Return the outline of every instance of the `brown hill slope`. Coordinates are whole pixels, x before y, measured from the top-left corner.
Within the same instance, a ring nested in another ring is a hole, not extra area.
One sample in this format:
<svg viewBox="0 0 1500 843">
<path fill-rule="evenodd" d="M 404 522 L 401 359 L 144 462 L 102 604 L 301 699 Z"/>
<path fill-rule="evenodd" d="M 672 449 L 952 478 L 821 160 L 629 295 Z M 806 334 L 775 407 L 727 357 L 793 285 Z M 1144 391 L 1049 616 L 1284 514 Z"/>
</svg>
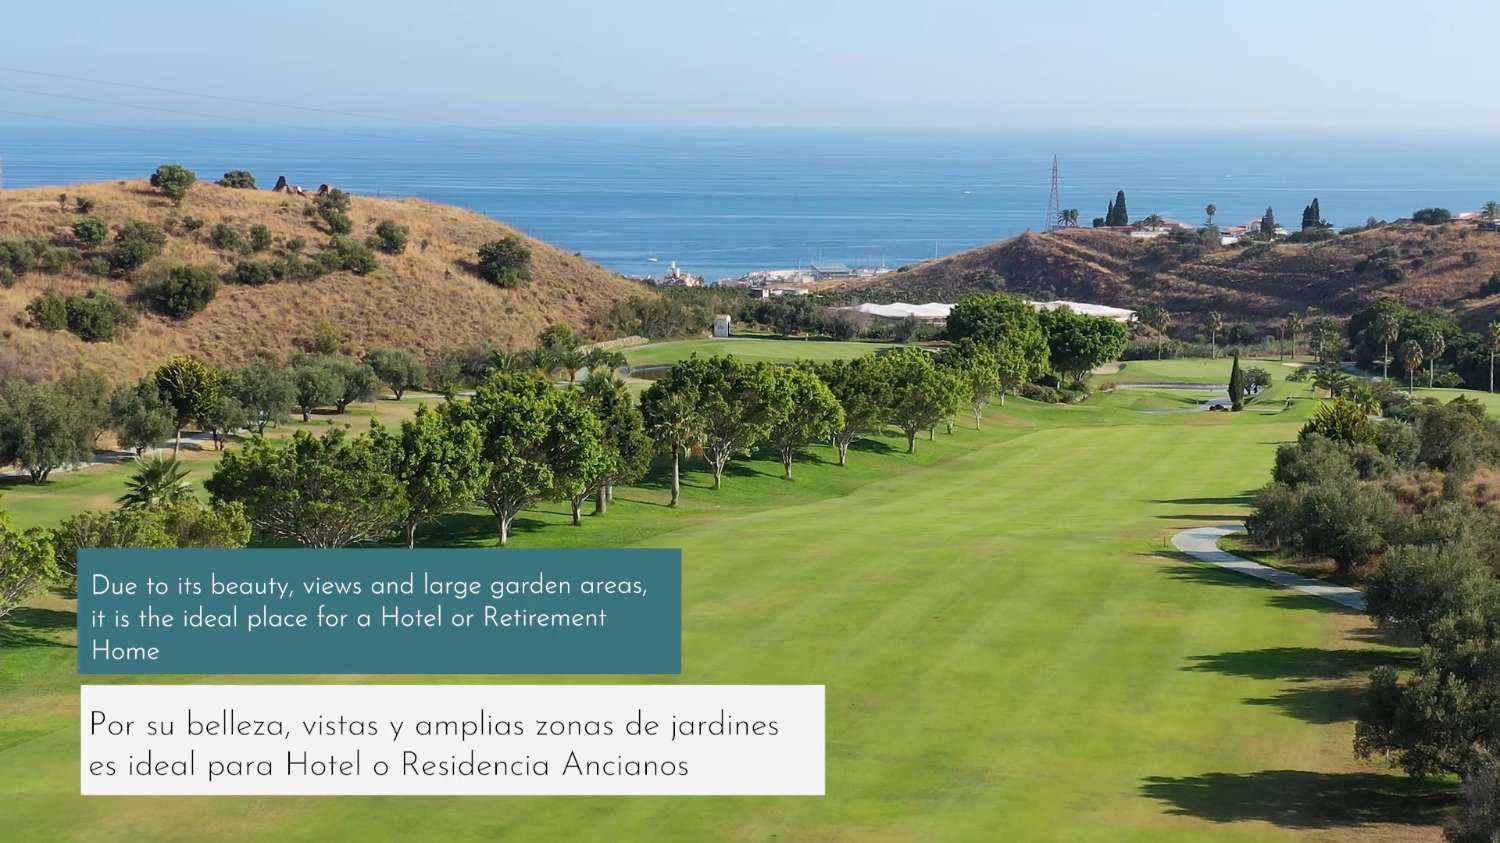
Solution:
<svg viewBox="0 0 1500 843">
<path fill-rule="evenodd" d="M 218 364 L 234 364 L 263 353 L 284 358 L 297 340 L 313 335 L 323 323 L 334 327 L 354 353 L 378 347 L 402 347 L 421 354 L 486 339 L 511 347 L 527 346 L 547 323 L 562 322 L 579 331 L 619 300 L 650 293 L 646 287 L 539 241 L 525 238 L 531 250 L 530 280 L 515 289 L 501 289 L 475 277 L 470 269 L 479 245 L 516 232 L 475 212 L 414 200 L 353 198 L 353 237 L 363 240 L 380 221 L 390 219 L 410 229 L 410 241 L 404 255 L 378 254 L 380 268 L 364 277 L 338 271 L 315 280 L 250 287 L 225 284 L 203 312 L 179 322 L 141 310 L 139 323 L 114 343 L 86 343 L 66 331 L 47 332 L 28 326 L 25 305 L 49 286 L 67 294 L 98 288 L 130 301 L 134 281 L 149 273 L 149 265 L 124 278 L 100 278 L 75 269 L 58 273 L 30 272 L 11 289 L 0 289 L 0 352 L 27 368 L 45 370 L 86 364 L 124 378 L 139 375 L 173 353 L 194 352 Z M 74 201 L 83 196 L 96 204 L 89 215 L 109 222 L 112 231 L 128 221 L 146 220 L 164 227 L 169 238 L 160 260 L 182 260 L 228 270 L 241 255 L 211 247 L 206 238 L 216 223 L 227 223 L 244 235 L 255 223 L 269 227 L 276 245 L 261 258 L 284 252 L 291 238 L 305 238 L 307 255 L 319 251 L 330 237 L 307 211 L 309 198 L 263 190 L 233 190 L 200 181 L 178 207 L 141 180 L 0 192 L 0 239 L 33 239 L 76 247 L 70 227 L 81 218 Z M 184 224 L 191 219 L 202 220 L 202 228 L 191 233 Z"/>
<path fill-rule="evenodd" d="M 1454 310 L 1468 323 L 1482 323 L 1500 309 L 1500 297 L 1480 294 L 1481 284 L 1500 268 L 1500 235 L 1457 223 L 1441 226 L 1391 225 L 1312 244 L 1277 243 L 1272 247 L 1203 249 L 1164 237 L 1147 242 L 1113 230 L 1071 229 L 1045 235 L 1027 234 L 845 286 L 848 291 L 875 301 L 951 302 L 973 291 L 1004 289 L 1036 298 L 1060 298 L 1136 308 L 1151 304 L 1179 313 L 1221 312 L 1228 318 L 1259 323 L 1309 309 L 1346 316 L 1377 297 L 1390 296 L 1419 307 L 1439 306 Z"/>
</svg>

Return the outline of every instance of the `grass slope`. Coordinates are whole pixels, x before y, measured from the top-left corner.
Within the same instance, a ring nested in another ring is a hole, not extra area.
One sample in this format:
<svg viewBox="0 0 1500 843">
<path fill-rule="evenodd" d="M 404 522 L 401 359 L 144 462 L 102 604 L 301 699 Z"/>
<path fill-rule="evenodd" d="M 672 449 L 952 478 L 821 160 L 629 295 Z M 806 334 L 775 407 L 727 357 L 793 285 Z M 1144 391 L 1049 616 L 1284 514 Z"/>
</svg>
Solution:
<svg viewBox="0 0 1500 843">
<path fill-rule="evenodd" d="M 1185 559 L 1165 549 L 1172 531 L 1244 513 L 1248 491 L 1264 482 L 1275 443 L 1291 438 L 1314 402 L 1298 401 L 1286 412 L 1162 415 L 1131 412 L 1107 394 L 1083 406 L 1044 406 L 1017 399 L 991 412 L 982 431 L 959 429 L 904 455 L 893 438 L 863 444 L 841 470 L 826 447 L 812 447 L 793 482 L 781 481 L 775 461 L 735 462 L 722 491 L 712 492 L 703 472 L 690 472 L 682 510 L 667 509 L 661 479 L 621 492 L 610 516 L 574 529 L 558 505 L 525 514 L 518 546 L 635 545 L 682 547 L 684 554 L 684 671 L 681 677 L 559 678 L 559 682 L 825 683 L 828 695 L 828 795 L 822 798 L 511 798 L 83 799 L 77 796 L 78 733 L 70 603 L 52 599 L 11 623 L 0 664 L 0 812 L 13 839 L 285 840 L 406 834 L 436 839 L 1163 840 L 1433 839 L 1448 790 L 1353 761 L 1350 746 L 1362 675 L 1377 664 L 1405 662 L 1407 654 L 1378 644 L 1365 618 Z M 454 515 L 424 538 L 452 544 L 489 544 L 487 515 Z"/>
<path fill-rule="evenodd" d="M 12 364 L 40 370 L 83 365 L 137 375 L 174 353 L 192 351 L 221 364 L 237 363 L 261 353 L 284 358 L 293 340 L 311 336 L 321 323 L 333 325 L 356 352 L 379 347 L 399 347 L 422 353 L 485 339 L 513 347 L 528 346 L 548 322 L 563 322 L 579 330 L 617 301 L 649 293 L 646 287 L 540 241 L 525 238 L 532 252 L 532 279 L 515 290 L 502 290 L 476 278 L 468 268 L 480 244 L 517 232 L 474 212 L 422 201 L 354 197 L 352 211 L 355 238 L 364 239 L 381 220 L 390 219 L 411 229 L 408 249 L 401 256 L 379 255 L 380 269 L 364 277 L 339 272 L 311 282 L 274 284 L 256 288 L 225 286 L 205 311 L 182 322 L 147 314 L 125 338 L 114 343 L 88 344 L 65 332 L 48 333 L 25 326 L 24 305 L 49 285 L 67 293 L 100 287 L 125 300 L 133 291 L 129 280 L 96 278 L 75 271 L 59 274 L 29 273 L 11 290 L 0 289 L 0 319 Z M 230 224 L 244 237 L 253 223 L 267 225 L 279 250 L 294 236 L 307 240 L 307 253 L 317 252 L 329 237 L 304 212 L 311 200 L 289 194 L 222 188 L 201 180 L 178 207 L 141 181 L 68 186 L 66 209 L 57 202 L 58 188 L 0 191 L 0 238 L 38 239 L 72 246 L 71 225 L 82 217 L 71 208 L 76 196 L 95 200 L 93 215 L 115 227 L 136 219 L 162 224 L 170 238 L 162 259 L 180 259 L 228 270 L 238 256 L 211 248 L 206 235 L 219 222 Z M 191 216 L 205 223 L 194 235 L 181 222 Z M 143 278 L 149 267 L 133 274 Z"/>
</svg>

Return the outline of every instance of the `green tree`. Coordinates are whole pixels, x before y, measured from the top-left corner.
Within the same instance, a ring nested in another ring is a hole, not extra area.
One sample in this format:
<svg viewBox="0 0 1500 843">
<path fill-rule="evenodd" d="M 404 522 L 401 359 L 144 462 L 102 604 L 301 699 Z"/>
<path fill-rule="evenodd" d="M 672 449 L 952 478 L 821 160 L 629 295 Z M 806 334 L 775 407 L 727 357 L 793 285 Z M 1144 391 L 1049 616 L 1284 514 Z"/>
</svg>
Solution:
<svg viewBox="0 0 1500 843">
<path fill-rule="evenodd" d="M 970 408 L 974 416 L 975 429 L 980 431 L 983 411 L 993 397 L 1001 393 L 1003 386 L 1000 374 L 999 356 L 989 347 L 977 345 L 966 340 L 942 360 L 959 379 L 969 400 Z"/>
<path fill-rule="evenodd" d="M 392 255 L 398 255 L 405 252 L 409 236 L 409 231 L 407 227 L 390 220 L 382 220 L 376 227 L 367 245 L 371 248 Z"/>
<path fill-rule="evenodd" d="M 117 338 L 120 327 L 133 324 L 133 317 L 115 297 L 104 290 L 90 290 L 84 295 L 68 296 L 64 301 L 68 329 L 86 342 L 107 342 Z"/>
<path fill-rule="evenodd" d="M 1041 322 L 1048 345 L 1048 357 L 1054 370 L 1080 388 L 1084 386 L 1092 370 L 1106 362 L 1117 359 L 1124 351 L 1128 342 L 1128 328 L 1123 324 L 1106 318 L 1076 313 L 1066 308 L 1059 307 L 1041 313 Z"/>
<path fill-rule="evenodd" d="M 337 236 L 330 239 L 329 251 L 323 254 L 331 254 L 336 268 L 361 276 L 369 274 L 378 268 L 378 261 L 370 249 L 352 238 Z"/>
<path fill-rule="evenodd" d="M 131 221 L 122 225 L 116 234 L 114 242 L 107 257 L 110 269 L 117 273 L 127 273 L 145 264 L 159 255 L 166 242 L 166 234 L 159 226 L 145 221 Z"/>
<path fill-rule="evenodd" d="M 1173 322 L 1172 314 L 1165 309 L 1154 305 L 1148 305 L 1137 311 L 1137 322 L 1148 327 L 1155 333 L 1158 356 L 1157 360 L 1163 358 L 1165 344 L 1169 338 L 1167 333 Z"/>
<path fill-rule="evenodd" d="M 531 258 L 530 250 L 520 238 L 514 235 L 508 235 L 503 238 L 483 244 L 478 250 L 477 273 L 483 279 L 502 288 L 514 288 L 528 278 Z"/>
<path fill-rule="evenodd" d="M 1333 441 L 1354 445 L 1374 442 L 1375 432 L 1366 410 L 1354 402 L 1340 397 L 1332 402 L 1321 404 L 1302 429 L 1302 436 L 1315 433 Z"/>
<path fill-rule="evenodd" d="M 995 346 L 1007 344 L 1020 350 L 1027 358 L 1035 372 L 1045 371 L 1047 364 L 1047 341 L 1039 315 L 1031 304 L 1017 297 L 998 293 L 981 293 L 965 297 L 953 306 L 946 323 L 945 335 L 947 339 L 956 343 L 968 338 L 980 345 Z"/>
<path fill-rule="evenodd" d="M 121 446 L 132 449 L 138 456 L 174 434 L 174 414 L 172 408 L 161 396 L 153 381 L 144 381 L 137 384 L 123 384 L 117 387 L 111 396 L 108 409 L 108 426 Z"/>
<path fill-rule="evenodd" d="M 343 414 L 350 403 L 371 401 L 379 390 L 381 382 L 370 365 L 341 354 L 303 354 L 293 359 L 293 366 L 312 365 L 325 369 L 335 377 L 338 383 L 338 388 L 332 402 L 338 414 Z"/>
<path fill-rule="evenodd" d="M 424 405 L 419 405 L 414 418 L 402 422 L 397 430 L 392 431 L 372 422 L 371 440 L 403 491 L 404 510 L 399 519 L 406 547 L 413 548 L 418 527 L 447 513 L 461 509 L 477 499 L 485 479 L 485 464 L 482 459 L 483 445 L 479 428 L 473 420 L 448 418 Z"/>
<path fill-rule="evenodd" d="M 1390 356 L 1390 345 L 1400 339 L 1401 325 L 1400 321 L 1396 314 L 1383 310 L 1376 314 L 1371 323 L 1371 327 L 1374 336 L 1382 345 L 1382 379 L 1388 379 Z"/>
<path fill-rule="evenodd" d="M 250 427 L 254 422 L 251 411 L 226 389 L 221 389 L 216 397 L 202 408 L 195 418 L 199 429 L 210 434 L 216 450 L 223 450 L 225 438 L 234 431 Z"/>
<path fill-rule="evenodd" d="M 54 548 L 49 533 L 39 528 L 20 530 L 16 528 L 7 513 L 0 511 L 0 620 L 20 605 L 35 592 L 58 579 Z"/>
<path fill-rule="evenodd" d="M 224 388 L 246 410 L 250 423 L 254 425 L 257 433 L 263 435 L 267 425 L 283 421 L 297 404 L 298 390 L 291 371 L 265 358 L 256 358 L 244 366 L 229 373 Z M 329 387 L 325 400 L 330 401 L 333 389 Z"/>
<path fill-rule="evenodd" d="M 606 481 L 613 466 L 608 447 L 605 443 L 602 423 L 591 407 L 576 391 L 554 392 L 553 418 L 550 422 L 548 452 L 552 478 L 550 496 L 569 501 L 571 507 L 572 525 L 582 526 L 582 503 Z"/>
<path fill-rule="evenodd" d="M 210 230 L 208 238 L 210 245 L 217 249 L 228 251 L 240 251 L 244 249 L 244 241 L 238 230 L 226 223 L 218 222 Z"/>
<path fill-rule="evenodd" d="M 1435 327 L 1431 327 L 1421 332 L 1419 337 L 1425 357 L 1429 365 L 1429 388 L 1434 387 L 1436 364 L 1444 352 L 1446 345 L 1446 339 L 1442 331 Z"/>
<path fill-rule="evenodd" d="M 1228 386 L 1228 393 L 1231 404 L 1231 411 L 1243 411 L 1244 403 L 1245 385 L 1238 352 L 1233 355 L 1233 361 Z"/>
<path fill-rule="evenodd" d="M 644 476 L 649 469 L 653 444 L 645 429 L 644 417 L 624 382 L 605 369 L 593 368 L 581 387 L 581 395 L 601 422 L 603 443 L 607 462 L 595 490 L 595 515 L 605 515 L 616 485 L 632 482 Z"/>
<path fill-rule="evenodd" d="M 164 315 L 177 319 L 185 319 L 202 311 L 216 296 L 220 283 L 214 267 L 181 263 L 174 263 L 154 270 L 142 288 L 143 292 L 153 308 Z"/>
<path fill-rule="evenodd" d="M 337 427 L 318 438 L 299 430 L 288 443 L 273 443 L 261 437 L 251 438 L 241 448 L 227 451 L 205 486 L 215 501 L 241 504 L 254 528 L 265 536 L 293 541 L 311 548 L 337 548 L 385 537 L 407 509 L 403 491 L 383 457 L 364 437 L 349 439 Z"/>
<path fill-rule="evenodd" d="M 1275 236 L 1277 225 L 1273 209 L 1268 206 L 1261 220 L 1260 230 L 1263 237 L 1272 238 Z"/>
<path fill-rule="evenodd" d="M 1292 360 L 1295 361 L 1297 348 L 1297 335 L 1301 331 L 1303 324 L 1303 320 L 1300 314 L 1294 313 L 1289 313 L 1285 318 L 1283 324 L 1284 333 L 1287 337 L 1290 345 L 1290 355 Z"/>
<path fill-rule="evenodd" d="M 1211 358 L 1217 358 L 1217 334 L 1223 330 L 1224 326 L 1224 320 L 1222 314 L 1216 311 L 1210 311 L 1207 315 L 1206 320 L 1207 326 L 1211 333 Z"/>
<path fill-rule="evenodd" d="M 190 170 L 178 164 L 163 164 L 157 168 L 150 178 L 150 184 L 176 203 L 181 203 L 196 180 L 196 175 Z"/>
<path fill-rule="evenodd" d="M 680 500 L 680 462 L 690 449 L 702 441 L 705 421 L 695 396 L 680 388 L 683 384 L 663 379 L 653 384 L 642 394 L 642 409 L 648 433 L 660 451 L 669 454 L 672 459 L 671 492 L 671 506 L 676 507 Z"/>
<path fill-rule="evenodd" d="M 427 374 L 423 365 L 412 353 L 402 350 L 375 350 L 366 355 L 364 361 L 380 381 L 390 388 L 396 400 L 400 400 L 407 389 L 420 387 L 426 380 Z"/>
<path fill-rule="evenodd" d="M 1206 217 L 1206 223 L 1209 227 L 1214 225 L 1214 218 L 1217 212 L 1217 208 L 1215 204 L 1210 203 L 1205 207 Z"/>
<path fill-rule="evenodd" d="M 883 427 L 890 402 L 889 384 L 884 377 L 885 370 L 874 357 L 862 357 L 849 361 L 830 361 L 817 367 L 818 374 L 843 409 L 843 423 L 832 432 L 831 439 L 838 452 L 840 465 L 847 465 L 847 450 L 855 440 L 878 432 Z"/>
<path fill-rule="evenodd" d="M 109 379 L 101 372 L 87 368 L 79 367 L 65 373 L 56 381 L 55 388 L 61 398 L 68 403 L 72 414 L 83 435 L 87 436 L 91 446 L 96 445 L 101 435 L 110 428 L 109 406 L 111 391 Z"/>
<path fill-rule="evenodd" d="M 508 544 L 513 520 L 519 512 L 534 501 L 547 495 L 555 488 L 554 462 L 549 448 L 555 443 L 554 431 L 559 393 L 544 379 L 533 374 L 495 373 L 479 385 L 470 400 L 450 402 L 443 407 L 452 423 L 471 422 L 479 429 L 483 446 L 482 456 L 486 465 L 485 480 L 480 496 L 495 518 L 499 543 L 502 547 Z"/>
<path fill-rule="evenodd" d="M 774 384 L 774 373 L 770 364 L 748 364 L 735 357 L 724 355 L 701 359 L 695 355 L 675 365 L 667 377 L 657 382 L 666 390 L 684 393 L 694 398 L 702 424 L 700 445 L 714 479 L 713 488 L 720 489 L 725 466 L 734 456 L 747 453 L 767 437 L 771 420 L 767 397 Z"/>
<path fill-rule="evenodd" d="M 353 202 L 347 192 L 334 188 L 315 196 L 314 201 L 314 212 L 326 225 L 329 232 L 335 235 L 345 235 L 353 230 L 353 223 L 349 215 Z"/>
<path fill-rule="evenodd" d="M 1494 393 L 1494 380 L 1495 358 L 1500 352 L 1500 321 L 1491 321 L 1487 326 L 1484 341 L 1489 363 L 1489 392 Z"/>
<path fill-rule="evenodd" d="M 70 465 L 89 462 L 92 458 L 93 431 L 88 428 L 69 397 L 59 390 L 31 384 L 18 379 L 8 383 L 0 394 L 0 465 L 15 464 L 23 470 L 34 484 L 45 484 L 54 470 Z"/>
<path fill-rule="evenodd" d="M 126 493 L 116 500 L 122 508 L 133 509 L 176 505 L 192 497 L 192 485 L 186 478 L 190 472 L 178 459 L 155 456 L 148 459 L 139 459 L 126 484 Z"/>
<path fill-rule="evenodd" d="M 253 174 L 246 170 L 230 170 L 216 183 L 221 186 L 236 189 L 256 189 L 256 184 Z"/>
<path fill-rule="evenodd" d="M 194 355 L 178 355 L 156 370 L 153 379 L 160 393 L 174 413 L 174 430 L 173 457 L 179 454 L 183 431 L 189 422 L 209 409 L 219 396 L 222 382 L 222 374 Z"/>
<path fill-rule="evenodd" d="M 39 329 L 51 332 L 67 329 L 68 322 L 66 299 L 50 287 L 27 304 L 26 311 L 32 322 Z"/>
<path fill-rule="evenodd" d="M 1105 219 L 1105 226 L 1124 226 L 1129 225 L 1129 216 L 1126 204 L 1126 199 L 1123 190 L 1119 190 L 1114 201 L 1110 203 Z"/>
<path fill-rule="evenodd" d="M 307 361 L 293 364 L 290 371 L 294 397 L 294 406 L 301 412 L 304 423 L 309 421 L 311 413 L 318 408 L 332 405 L 339 401 L 344 393 L 344 382 L 342 378 L 319 360 L 314 358 Z"/>
<path fill-rule="evenodd" d="M 108 225 L 102 220 L 92 217 L 87 217 L 74 223 L 72 227 L 72 233 L 79 243 L 85 246 L 97 246 L 105 242 L 109 233 Z"/>
<path fill-rule="evenodd" d="M 784 479 L 791 479 L 793 462 L 797 450 L 815 440 L 825 440 L 843 426 L 843 411 L 834 395 L 811 369 L 800 366 L 772 368 L 769 373 L 765 399 L 768 414 L 767 441 L 778 451 L 784 470 Z"/>
<path fill-rule="evenodd" d="M 891 395 L 890 420 L 906 434 L 908 453 L 914 452 L 915 433 L 924 429 L 931 430 L 937 423 L 954 412 L 960 398 L 961 388 L 956 378 L 936 367 L 928 353 L 916 348 L 905 347 L 895 349 L 881 358 L 884 377 L 890 385 Z"/>
<path fill-rule="evenodd" d="M 262 252 L 270 249 L 273 244 L 273 238 L 270 229 L 263 224 L 256 223 L 249 228 L 249 248 L 254 252 Z"/>
</svg>

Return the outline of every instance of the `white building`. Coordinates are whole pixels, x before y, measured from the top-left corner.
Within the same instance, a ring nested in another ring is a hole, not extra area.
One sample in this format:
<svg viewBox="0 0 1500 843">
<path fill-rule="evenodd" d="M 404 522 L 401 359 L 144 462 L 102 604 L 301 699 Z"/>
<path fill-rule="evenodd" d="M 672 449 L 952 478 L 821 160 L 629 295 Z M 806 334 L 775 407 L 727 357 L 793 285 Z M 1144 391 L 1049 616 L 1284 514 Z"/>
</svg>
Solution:
<svg viewBox="0 0 1500 843">
<path fill-rule="evenodd" d="M 731 316 L 727 314 L 719 314 L 715 318 L 712 330 L 712 336 L 716 338 L 727 338 L 731 336 Z"/>
</svg>

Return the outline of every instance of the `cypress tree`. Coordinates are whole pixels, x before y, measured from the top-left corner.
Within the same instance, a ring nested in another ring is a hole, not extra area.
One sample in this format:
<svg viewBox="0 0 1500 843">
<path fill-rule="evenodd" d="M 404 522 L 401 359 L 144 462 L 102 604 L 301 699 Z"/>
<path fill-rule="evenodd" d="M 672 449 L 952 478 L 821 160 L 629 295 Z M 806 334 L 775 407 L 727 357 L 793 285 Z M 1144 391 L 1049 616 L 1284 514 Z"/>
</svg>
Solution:
<svg viewBox="0 0 1500 843">
<path fill-rule="evenodd" d="M 1318 198 L 1315 197 L 1312 201 L 1311 206 L 1312 226 L 1317 227 L 1323 225 L 1323 221 Z"/>
<path fill-rule="evenodd" d="M 1115 211 L 1115 205 L 1113 201 L 1109 201 L 1108 208 L 1104 220 L 1104 225 L 1109 226 L 1116 225 L 1115 220 L 1116 216 Z"/>
<path fill-rule="evenodd" d="M 1261 234 L 1270 237 L 1274 237 L 1276 226 L 1276 222 L 1273 210 L 1269 205 L 1262 218 L 1261 225 Z"/>
<path fill-rule="evenodd" d="M 1129 225 L 1129 219 L 1125 195 L 1123 190 L 1119 190 L 1112 207 L 1113 208 L 1114 220 L 1109 224 L 1121 226 Z"/>
<path fill-rule="evenodd" d="M 1234 354 L 1228 389 L 1232 411 L 1243 411 L 1244 384 L 1243 375 L 1241 370 L 1238 350 Z"/>
</svg>

